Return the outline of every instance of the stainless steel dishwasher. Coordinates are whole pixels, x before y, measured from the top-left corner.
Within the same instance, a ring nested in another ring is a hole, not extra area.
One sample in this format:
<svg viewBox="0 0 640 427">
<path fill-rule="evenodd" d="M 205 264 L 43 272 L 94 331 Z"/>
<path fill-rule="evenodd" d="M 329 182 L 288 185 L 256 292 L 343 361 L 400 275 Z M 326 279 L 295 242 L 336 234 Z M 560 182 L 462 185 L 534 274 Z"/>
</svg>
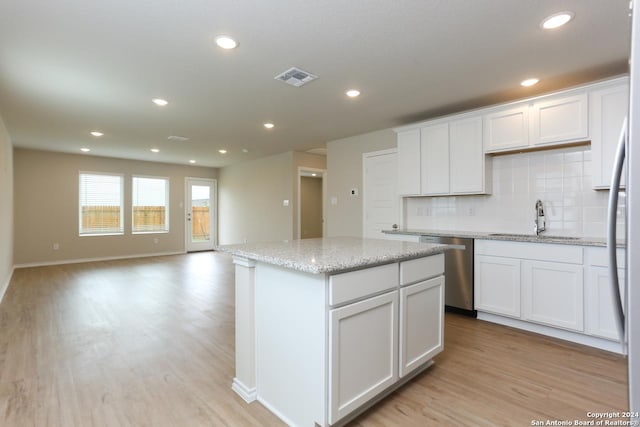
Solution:
<svg viewBox="0 0 640 427">
<path fill-rule="evenodd" d="M 432 243 L 451 244 L 464 246 L 465 250 L 455 249 L 445 251 L 445 310 L 470 316 L 477 317 L 477 312 L 474 308 L 474 241 L 470 238 L 463 238 L 425 235 L 420 237 L 420 242 Z"/>
</svg>

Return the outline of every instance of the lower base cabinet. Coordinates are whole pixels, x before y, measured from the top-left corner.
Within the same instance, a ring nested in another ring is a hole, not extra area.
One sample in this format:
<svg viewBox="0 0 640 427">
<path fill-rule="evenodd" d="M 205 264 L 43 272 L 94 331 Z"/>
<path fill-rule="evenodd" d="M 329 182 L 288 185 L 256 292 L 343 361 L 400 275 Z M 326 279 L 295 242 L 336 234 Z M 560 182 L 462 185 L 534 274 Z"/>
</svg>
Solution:
<svg viewBox="0 0 640 427">
<path fill-rule="evenodd" d="M 584 332 L 583 313 L 584 300 L 583 291 L 583 269 L 582 265 L 537 261 L 522 261 L 522 317 L 526 320 L 579 332 Z"/>
<path fill-rule="evenodd" d="M 329 311 L 330 336 L 329 351 L 330 355 L 329 372 L 329 396 L 330 406 L 329 423 L 332 424 L 362 405 L 396 382 L 398 378 L 397 345 L 398 291 L 394 291 Z"/>
<path fill-rule="evenodd" d="M 436 278 L 401 288 L 400 293 L 400 328 L 399 359 L 400 363 L 398 376 L 403 377 L 427 362 L 443 350 L 443 344 L 444 328 L 442 312 L 444 305 L 444 276 Z M 424 325 L 438 325 L 434 328 L 425 328 Z"/>
<path fill-rule="evenodd" d="M 608 268 L 607 248 L 537 243 L 475 240 L 475 294 L 476 308 L 479 312 L 494 315 L 492 319 L 503 319 L 502 323 L 559 337 L 614 351 L 621 351 L 610 342 L 620 340 L 615 321 L 615 307 Z M 624 249 L 617 249 L 620 294 L 624 295 Z"/>
<path fill-rule="evenodd" d="M 506 258 L 494 256 L 476 255 L 474 268 L 475 270 L 475 309 L 492 313 L 519 318 L 521 314 L 521 306 L 520 267 L 521 261 L 517 259 Z"/>
</svg>

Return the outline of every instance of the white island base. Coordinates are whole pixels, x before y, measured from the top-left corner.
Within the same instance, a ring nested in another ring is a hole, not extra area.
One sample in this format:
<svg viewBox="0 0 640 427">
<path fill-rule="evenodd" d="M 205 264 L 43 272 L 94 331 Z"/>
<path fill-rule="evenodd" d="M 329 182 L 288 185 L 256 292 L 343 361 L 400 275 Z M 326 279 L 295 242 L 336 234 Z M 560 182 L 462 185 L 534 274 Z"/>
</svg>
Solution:
<svg viewBox="0 0 640 427">
<path fill-rule="evenodd" d="M 444 254 L 439 254 L 365 268 L 344 273 L 309 273 L 235 255 L 236 273 L 236 375 L 231 388 L 247 402 L 257 400 L 286 423 L 293 426 L 332 426 L 344 424 L 433 363 L 431 359 L 443 350 Z"/>
</svg>

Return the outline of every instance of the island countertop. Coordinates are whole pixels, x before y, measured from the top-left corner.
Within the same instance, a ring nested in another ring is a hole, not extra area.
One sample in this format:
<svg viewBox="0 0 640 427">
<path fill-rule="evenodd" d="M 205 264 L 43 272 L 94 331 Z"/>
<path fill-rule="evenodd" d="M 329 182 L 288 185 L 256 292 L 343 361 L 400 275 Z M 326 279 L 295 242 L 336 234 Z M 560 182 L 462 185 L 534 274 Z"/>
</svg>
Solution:
<svg viewBox="0 0 640 427">
<path fill-rule="evenodd" d="M 217 250 L 253 260 L 313 274 L 328 273 L 334 273 L 415 258 L 436 254 L 456 247 L 451 245 L 406 242 L 380 239 L 374 239 L 350 237 L 330 237 L 276 242 L 267 242 L 225 245 L 217 246 Z"/>
</svg>

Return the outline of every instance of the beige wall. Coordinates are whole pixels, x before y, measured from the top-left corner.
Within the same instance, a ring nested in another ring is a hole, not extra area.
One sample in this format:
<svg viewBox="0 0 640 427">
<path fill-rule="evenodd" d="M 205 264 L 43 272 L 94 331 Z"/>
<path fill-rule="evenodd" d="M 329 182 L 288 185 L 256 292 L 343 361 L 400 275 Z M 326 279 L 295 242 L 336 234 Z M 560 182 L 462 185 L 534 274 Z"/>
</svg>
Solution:
<svg viewBox="0 0 640 427">
<path fill-rule="evenodd" d="M 14 202 L 13 195 L 13 153 L 12 144 L 9 136 L 1 117 L 0 120 L 0 301 L 11 277 L 14 262 L 13 247 L 13 206 Z"/>
<path fill-rule="evenodd" d="M 362 191 L 363 187 L 362 154 L 396 147 L 396 133 L 391 129 L 384 130 L 333 141 L 327 143 L 327 170 L 326 221 L 326 236 L 362 236 L 363 222 Z M 359 197 L 352 197 L 349 192 L 353 188 L 357 188 L 359 192 Z M 337 204 L 333 206 L 330 202 L 332 198 L 337 198 Z"/>
<path fill-rule="evenodd" d="M 298 167 L 308 167 L 324 169 L 324 156 L 311 155 L 306 153 L 288 152 L 225 167 L 219 170 L 219 244 L 230 244 L 248 242 L 289 240 L 295 238 L 297 231 L 297 174 Z M 284 199 L 289 201 L 289 206 L 283 206 Z"/>
<path fill-rule="evenodd" d="M 299 195 L 298 187 L 299 181 L 298 177 L 300 168 L 305 168 L 322 170 L 326 170 L 326 156 L 309 154 L 310 153 L 294 152 L 292 173 L 294 178 L 293 199 L 293 224 L 292 222 L 293 231 L 292 235 L 294 239 L 300 238 L 298 235 L 298 221 L 299 217 L 298 210 L 298 193 Z"/>
<path fill-rule="evenodd" d="M 217 179 L 217 169 L 210 168 L 129 160 L 21 149 L 15 148 L 14 153 L 15 229 L 14 255 L 16 264 L 51 263 L 86 259 L 145 255 L 149 254 L 182 252 L 185 248 L 184 201 L 185 197 L 185 177 Z M 78 236 L 78 175 L 80 171 L 116 173 L 125 175 L 125 199 L 124 216 L 125 234 L 118 236 Z M 170 181 L 169 233 L 131 235 L 131 175 L 142 175 L 168 177 Z M 59 250 L 53 250 L 54 242 L 60 245 Z"/>
<path fill-rule="evenodd" d="M 313 238 L 322 237 L 322 232 L 323 196 L 322 191 L 323 183 L 322 178 L 305 177 L 301 177 L 300 182 L 301 236 L 301 238 Z"/>
</svg>

